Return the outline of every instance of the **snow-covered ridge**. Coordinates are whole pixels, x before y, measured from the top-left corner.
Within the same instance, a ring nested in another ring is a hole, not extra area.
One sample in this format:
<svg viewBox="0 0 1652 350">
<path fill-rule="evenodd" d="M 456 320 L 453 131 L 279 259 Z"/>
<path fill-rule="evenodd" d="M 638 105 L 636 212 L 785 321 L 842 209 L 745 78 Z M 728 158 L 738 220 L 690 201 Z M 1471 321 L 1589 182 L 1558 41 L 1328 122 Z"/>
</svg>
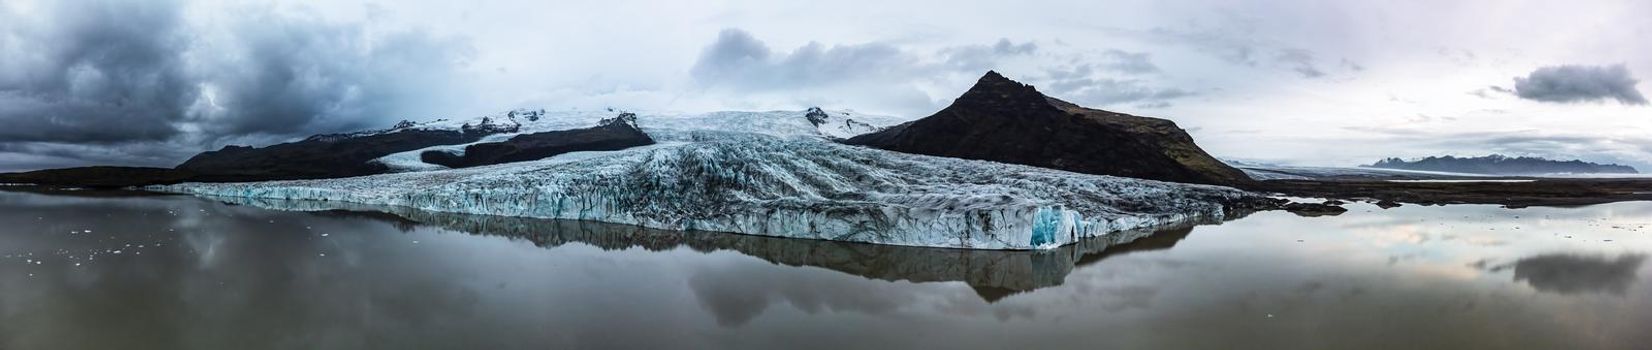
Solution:
<svg viewBox="0 0 1652 350">
<path fill-rule="evenodd" d="M 332 136 L 381 134 L 406 130 L 499 130 L 506 134 L 534 133 L 593 126 L 605 119 L 627 114 L 635 117 L 639 126 L 645 129 L 665 133 L 673 131 L 715 131 L 745 133 L 787 137 L 803 136 L 841 138 L 874 131 L 906 121 L 899 117 L 865 114 L 842 110 L 833 111 L 812 107 L 801 111 L 768 111 L 764 112 L 724 111 L 697 113 L 632 112 L 611 109 L 554 111 L 523 109 L 465 119 L 441 119 L 425 122 L 401 121 L 391 128 L 350 134 L 322 135 Z"/>
<path fill-rule="evenodd" d="M 483 138 L 475 143 L 501 142 L 517 135 L 588 127 L 597 125 L 606 119 L 629 115 L 635 118 L 635 125 L 657 141 L 684 141 L 750 135 L 762 135 L 786 138 L 845 138 L 874 131 L 907 121 L 898 117 L 864 114 L 848 111 L 830 111 L 815 107 L 800 111 L 777 111 L 757 112 L 725 111 L 702 113 L 680 113 L 628 112 L 616 110 L 572 110 L 568 111 L 520 110 L 462 120 L 441 119 L 423 123 L 404 121 L 390 129 L 365 132 L 360 134 L 386 133 L 404 130 L 487 130 L 502 131 Z M 396 172 L 428 171 L 448 169 L 442 166 L 423 162 L 419 156 L 426 151 L 439 151 L 461 156 L 468 144 L 439 146 L 388 155 L 375 160 Z"/>
<path fill-rule="evenodd" d="M 154 190 L 226 197 L 339 201 L 375 205 L 389 205 L 444 212 L 602 221 L 665 229 L 709 231 L 901 245 L 985 249 L 1038 249 L 1066 245 L 1087 237 L 1223 219 L 1223 203 L 1256 195 L 1229 188 L 1080 174 L 1010 164 L 905 154 L 836 144 L 822 139 L 750 134 L 743 137 L 725 137 L 679 129 L 666 135 L 682 136 L 681 141 L 620 151 L 571 154 L 540 161 L 453 170 L 390 174 L 354 178 L 253 183 L 193 183 L 150 188 Z M 728 132 L 712 125 L 701 131 Z M 639 117 L 639 123 L 648 128 L 649 119 Z"/>
</svg>

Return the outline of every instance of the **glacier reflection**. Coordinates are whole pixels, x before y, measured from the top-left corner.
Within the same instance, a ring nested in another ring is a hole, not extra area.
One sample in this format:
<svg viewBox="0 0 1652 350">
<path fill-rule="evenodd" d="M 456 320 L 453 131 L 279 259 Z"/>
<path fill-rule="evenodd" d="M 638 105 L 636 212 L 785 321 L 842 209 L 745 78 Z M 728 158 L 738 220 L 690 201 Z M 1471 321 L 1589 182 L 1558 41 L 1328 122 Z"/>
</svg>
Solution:
<svg viewBox="0 0 1652 350">
<path fill-rule="evenodd" d="M 1652 341 L 1643 327 L 1652 321 L 1652 266 L 1651 203 L 1509 210 L 1492 206 L 1404 207 L 1386 210 L 1359 203 L 1341 216 L 1305 218 L 1282 212 L 1258 213 L 1234 222 L 1038 251 L 977 251 L 886 246 L 722 234 L 680 233 L 592 223 L 446 214 L 310 203 L 223 203 L 188 196 L 110 197 L 94 193 L 60 196 L 0 192 L 0 349 L 74 348 L 101 349 L 614 348 L 1067 348 L 1079 344 L 1104 348 L 1472 348 L 1485 343 L 1517 348 L 1633 348 Z M 262 210 L 277 204 L 315 212 Z"/>
<path fill-rule="evenodd" d="M 540 247 L 552 248 L 574 243 L 586 244 L 608 250 L 645 249 L 653 252 L 685 248 L 700 252 L 732 251 L 780 265 L 818 267 L 878 280 L 920 282 L 965 282 L 983 299 L 992 302 L 1014 294 L 1060 285 L 1075 268 L 1098 262 L 1110 257 L 1135 251 L 1169 249 L 1192 232 L 1192 227 L 1167 228 L 1156 232 L 1126 232 L 1083 240 L 1078 243 L 1048 250 L 1024 251 L 955 249 L 901 246 L 759 236 L 709 232 L 683 232 L 595 222 L 447 213 L 403 208 L 362 206 L 342 203 L 256 200 L 259 206 L 312 209 L 315 215 L 371 219 L 391 223 L 406 231 L 424 225 L 455 231 L 528 240 Z"/>
</svg>

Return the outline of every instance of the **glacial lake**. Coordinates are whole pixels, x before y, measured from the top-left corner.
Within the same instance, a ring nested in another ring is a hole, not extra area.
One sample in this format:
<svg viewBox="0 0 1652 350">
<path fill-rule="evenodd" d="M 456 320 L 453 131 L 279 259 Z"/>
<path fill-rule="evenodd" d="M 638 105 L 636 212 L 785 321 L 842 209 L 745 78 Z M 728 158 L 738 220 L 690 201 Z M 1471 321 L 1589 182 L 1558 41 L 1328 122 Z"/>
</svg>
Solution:
<svg viewBox="0 0 1652 350">
<path fill-rule="evenodd" d="M 187 196 L 49 195 L 0 191 L 0 349 L 428 349 L 701 348 L 719 349 L 1010 348 L 1361 348 L 1378 349 L 1447 348 L 1626 349 L 1652 345 L 1652 203 L 1622 203 L 1584 207 L 1504 209 L 1496 206 L 1406 206 L 1386 210 L 1355 203 L 1341 216 L 1306 218 L 1283 212 L 1261 212 L 1225 224 L 1167 231 L 1126 243 L 1100 240 L 1043 252 L 973 251 L 882 246 L 706 233 L 684 234 L 605 224 L 436 214 L 397 216 L 355 211 L 302 212 L 269 210 Z"/>
</svg>

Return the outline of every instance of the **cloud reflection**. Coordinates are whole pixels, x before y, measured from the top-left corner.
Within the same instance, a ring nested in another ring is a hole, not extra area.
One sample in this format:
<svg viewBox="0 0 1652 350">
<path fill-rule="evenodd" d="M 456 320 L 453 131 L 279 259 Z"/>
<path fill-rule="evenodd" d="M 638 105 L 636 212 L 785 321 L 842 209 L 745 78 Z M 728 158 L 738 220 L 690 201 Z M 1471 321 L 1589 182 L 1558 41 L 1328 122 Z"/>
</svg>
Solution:
<svg viewBox="0 0 1652 350">
<path fill-rule="evenodd" d="M 1637 272 L 1648 256 L 1641 254 L 1626 254 L 1614 258 L 1567 254 L 1548 254 L 1520 259 L 1510 266 L 1503 266 L 1493 270 L 1512 267 L 1514 281 L 1523 281 L 1539 291 L 1567 295 L 1594 293 L 1618 295 L 1624 295 L 1638 277 Z"/>
</svg>

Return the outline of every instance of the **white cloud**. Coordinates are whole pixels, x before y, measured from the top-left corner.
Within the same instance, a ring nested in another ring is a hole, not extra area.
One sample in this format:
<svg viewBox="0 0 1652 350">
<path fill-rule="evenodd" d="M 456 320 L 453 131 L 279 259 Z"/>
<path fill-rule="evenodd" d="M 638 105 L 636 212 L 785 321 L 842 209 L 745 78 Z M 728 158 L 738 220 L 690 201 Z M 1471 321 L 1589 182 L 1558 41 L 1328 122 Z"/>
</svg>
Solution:
<svg viewBox="0 0 1652 350">
<path fill-rule="evenodd" d="M 1132 113 L 1150 113 L 1199 130 L 1193 134 L 1214 154 L 1244 158 L 1286 157 L 1303 161 L 1344 164 L 1369 161 L 1370 154 L 1453 153 L 1468 145 L 1415 143 L 1392 135 L 1360 134 L 1345 127 L 1376 127 L 1408 122 L 1399 116 L 1434 115 L 1425 125 L 1474 132 L 1502 132 L 1513 126 L 1636 143 L 1617 135 L 1652 132 L 1652 124 L 1637 107 L 1618 104 L 1561 104 L 1470 93 L 1518 75 L 1533 82 L 1534 68 L 1574 62 L 1625 62 L 1627 72 L 1652 72 L 1652 44 L 1638 35 L 1652 30 L 1652 3 L 1630 0 L 1571 3 L 1496 0 L 1351 2 L 1174 0 L 963 2 L 937 0 L 801 2 L 734 0 L 713 3 L 634 0 L 570 3 L 480 0 L 468 2 L 346 0 L 277 6 L 255 1 L 73 2 L 14 0 L 0 2 L 0 86 L 0 112 L 8 123 L 43 133 L 0 133 L 0 143 L 41 142 L 42 134 L 71 145 L 145 144 L 136 148 L 213 147 L 179 140 L 181 134 L 262 132 L 298 134 L 376 124 L 383 120 L 481 114 L 514 107 L 688 110 L 799 108 L 811 105 L 920 116 L 948 103 L 986 69 L 995 69 L 1067 100 Z M 186 92 L 207 84 L 223 109 L 259 110 L 257 119 L 243 123 L 220 113 L 181 121 L 173 116 L 206 106 Z M 57 67 L 76 46 L 139 54 L 121 66 L 88 59 L 82 67 Z M 98 28 L 117 28 L 104 39 L 140 34 L 124 46 L 63 39 Z M 38 112 L 52 101 L 80 107 L 53 120 Z M 89 116 L 130 115 L 165 123 L 120 123 Z M 1588 157 L 1594 148 L 1560 148 L 1551 157 Z M 1356 147 L 1334 147 L 1335 138 L 1370 140 Z M 102 96 L 124 91 L 132 97 L 115 106 Z M 153 80 L 110 72 L 166 72 Z M 289 108 L 266 108 L 288 97 L 303 102 Z M 258 49 L 258 42 L 291 44 L 293 49 Z M 1614 87 L 1616 100 L 1634 103 L 1636 97 Z M 259 8 L 274 8 L 279 17 L 256 17 Z M 1495 116 L 1475 114 L 1488 108 L 1507 111 Z M 157 12 L 173 3 L 180 13 Z M 269 143 L 276 136 L 242 139 Z"/>
</svg>

